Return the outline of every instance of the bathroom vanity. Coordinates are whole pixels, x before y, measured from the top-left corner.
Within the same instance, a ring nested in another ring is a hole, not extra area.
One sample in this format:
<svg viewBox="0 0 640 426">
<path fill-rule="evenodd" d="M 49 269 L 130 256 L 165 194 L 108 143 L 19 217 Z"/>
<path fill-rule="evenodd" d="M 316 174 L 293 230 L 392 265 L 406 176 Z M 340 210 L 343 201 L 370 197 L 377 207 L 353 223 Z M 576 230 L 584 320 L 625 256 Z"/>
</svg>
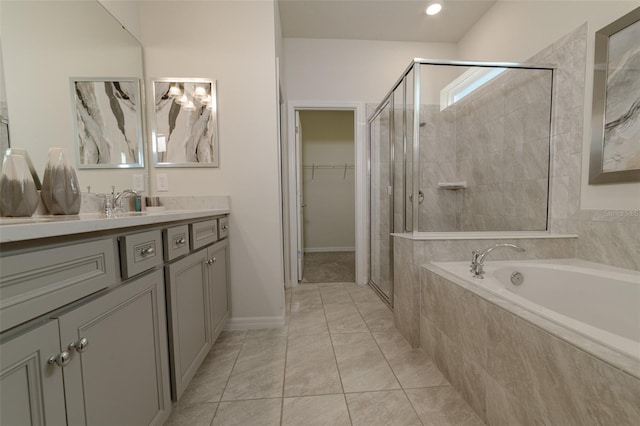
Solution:
<svg viewBox="0 0 640 426">
<path fill-rule="evenodd" d="M 178 399 L 211 348 L 230 313 L 228 221 L 228 209 L 166 211 L 161 214 L 130 214 L 117 218 L 105 218 L 98 214 L 83 214 L 71 217 L 48 217 L 0 220 L 0 336 L 1 424 L 91 425 L 96 424 L 163 424 L 171 410 L 170 398 Z"/>
</svg>

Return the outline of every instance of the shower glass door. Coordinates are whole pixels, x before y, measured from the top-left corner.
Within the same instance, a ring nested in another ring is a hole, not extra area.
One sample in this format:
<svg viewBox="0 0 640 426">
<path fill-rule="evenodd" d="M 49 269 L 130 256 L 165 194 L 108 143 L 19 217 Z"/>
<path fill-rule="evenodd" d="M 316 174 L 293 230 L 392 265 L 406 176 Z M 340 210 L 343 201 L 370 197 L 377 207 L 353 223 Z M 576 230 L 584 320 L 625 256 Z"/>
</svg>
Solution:
<svg viewBox="0 0 640 426">
<path fill-rule="evenodd" d="M 370 284 L 390 306 L 393 306 L 393 240 L 392 233 L 405 231 L 406 226 L 411 226 L 412 217 L 406 215 L 412 192 L 411 180 L 406 177 L 411 176 L 413 152 L 412 138 L 407 139 L 408 123 L 412 123 L 413 106 L 407 107 L 413 88 L 412 70 L 408 76 L 399 82 L 383 104 L 369 120 L 370 144 L 370 213 Z"/>
<path fill-rule="evenodd" d="M 393 197 L 393 176 L 392 172 L 393 158 L 393 151 L 391 143 L 391 137 L 393 124 L 392 103 L 390 99 L 369 122 L 370 144 L 370 257 L 369 263 L 370 267 L 369 279 L 370 283 L 388 303 L 392 303 L 393 291 L 392 285 L 393 280 L 392 248 L 391 244 Z"/>
</svg>

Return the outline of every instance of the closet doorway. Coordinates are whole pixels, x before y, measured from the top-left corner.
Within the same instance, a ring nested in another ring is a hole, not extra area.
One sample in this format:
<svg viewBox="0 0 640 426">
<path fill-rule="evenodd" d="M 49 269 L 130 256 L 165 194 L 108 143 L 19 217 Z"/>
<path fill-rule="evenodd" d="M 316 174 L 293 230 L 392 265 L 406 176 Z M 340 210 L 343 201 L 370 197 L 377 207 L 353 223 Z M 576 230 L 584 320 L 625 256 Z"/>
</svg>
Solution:
<svg viewBox="0 0 640 426">
<path fill-rule="evenodd" d="M 304 283 L 355 282 L 355 144 L 354 111 L 348 110 L 310 110 L 297 111 L 297 124 L 302 166 L 301 174 L 302 196 L 302 275 L 300 281 Z"/>
<path fill-rule="evenodd" d="M 289 151 L 288 182 L 289 194 L 290 268 L 291 285 L 295 286 L 301 283 L 348 282 L 366 283 L 366 213 L 366 153 L 364 147 L 364 109 L 361 103 L 348 103 L 326 104 L 294 101 L 289 103 Z"/>
</svg>

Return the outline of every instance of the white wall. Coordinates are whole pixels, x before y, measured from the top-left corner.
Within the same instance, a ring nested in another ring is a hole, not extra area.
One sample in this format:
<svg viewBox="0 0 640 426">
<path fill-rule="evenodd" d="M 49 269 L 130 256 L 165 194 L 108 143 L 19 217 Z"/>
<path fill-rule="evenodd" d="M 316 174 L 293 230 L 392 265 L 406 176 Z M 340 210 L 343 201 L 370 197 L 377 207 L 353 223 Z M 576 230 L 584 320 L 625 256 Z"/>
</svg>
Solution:
<svg viewBox="0 0 640 426">
<path fill-rule="evenodd" d="M 306 205 L 304 209 L 304 249 L 311 251 L 330 251 L 334 249 L 355 249 L 355 169 L 347 169 L 345 174 L 344 168 L 313 170 L 305 167 L 303 175 L 304 201 Z M 302 110 L 300 114 L 302 133 L 302 159 L 304 165 L 354 165 L 355 157 L 354 111 L 334 111 Z"/>
<path fill-rule="evenodd" d="M 137 1 L 117 0 L 98 0 L 109 12 L 113 16 L 137 39 L 139 40 L 141 36 L 140 21 L 139 5 Z"/>
<path fill-rule="evenodd" d="M 640 5 L 638 1 L 500 1 L 495 4 L 459 42 L 458 49 L 460 59 L 475 60 L 524 61 L 585 22 L 588 22 L 589 31 L 588 35 L 584 122 L 584 138 L 582 170 L 581 209 L 610 209 L 633 210 L 640 209 L 640 183 L 634 183 L 599 185 L 588 185 L 589 154 L 591 139 L 591 103 L 593 84 L 593 67 L 594 35 L 596 31 Z"/>
<path fill-rule="evenodd" d="M 296 100 L 355 101 L 373 103 L 379 103 L 412 60 L 417 57 L 445 59 L 455 59 L 457 52 L 456 45 L 451 43 L 429 43 L 353 40 L 309 39 L 285 38 L 286 67 L 288 99 Z"/>
<path fill-rule="evenodd" d="M 169 191 L 157 195 L 229 195 L 231 199 L 231 251 L 232 321 L 255 317 L 284 318 L 284 293 L 282 263 L 282 238 L 280 230 L 276 101 L 274 4 L 270 1 L 226 1 L 204 2 L 174 1 L 144 2 L 140 2 L 141 40 L 144 47 L 147 82 L 147 99 L 151 99 L 151 82 L 154 77 L 195 77 L 217 79 L 218 97 L 220 152 L 220 167 L 197 169 L 152 169 L 152 186 L 155 173 L 166 173 L 169 179 Z M 152 108 L 148 108 L 150 124 Z"/>
</svg>

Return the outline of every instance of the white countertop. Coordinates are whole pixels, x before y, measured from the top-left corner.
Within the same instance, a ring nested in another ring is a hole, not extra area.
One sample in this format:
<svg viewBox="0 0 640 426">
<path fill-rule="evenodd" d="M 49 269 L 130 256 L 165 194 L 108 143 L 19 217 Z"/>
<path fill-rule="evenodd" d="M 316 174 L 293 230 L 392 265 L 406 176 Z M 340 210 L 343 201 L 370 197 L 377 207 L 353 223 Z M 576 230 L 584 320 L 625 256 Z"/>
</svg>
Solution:
<svg viewBox="0 0 640 426">
<path fill-rule="evenodd" d="M 230 213 L 228 208 L 212 209 L 168 210 L 158 212 L 130 212 L 122 214 L 118 217 L 108 218 L 102 213 L 84 213 L 66 216 L 62 215 L 37 216 L 20 218 L 0 218 L 0 243 L 4 243 L 75 234 L 154 224 L 173 221 L 193 219 Z"/>
</svg>

